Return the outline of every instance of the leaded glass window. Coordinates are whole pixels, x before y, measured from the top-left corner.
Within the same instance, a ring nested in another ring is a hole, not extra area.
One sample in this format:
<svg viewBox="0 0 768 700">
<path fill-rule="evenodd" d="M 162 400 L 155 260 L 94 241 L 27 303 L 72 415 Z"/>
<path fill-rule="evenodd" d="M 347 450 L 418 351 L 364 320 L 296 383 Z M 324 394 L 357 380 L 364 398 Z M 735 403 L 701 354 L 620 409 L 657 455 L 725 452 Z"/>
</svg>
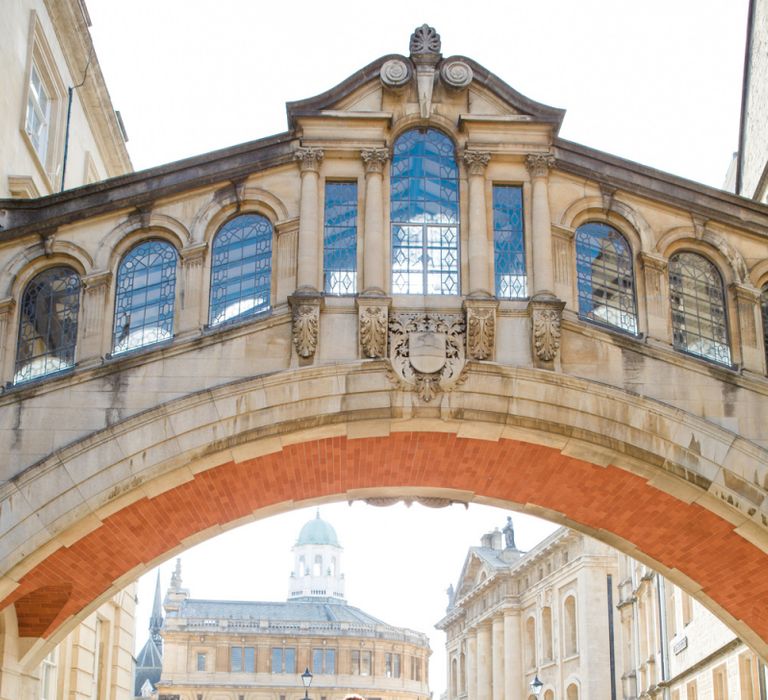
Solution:
<svg viewBox="0 0 768 700">
<path fill-rule="evenodd" d="M 176 280 L 177 254 L 172 244 L 159 240 L 148 240 L 137 245 L 124 256 L 118 268 L 112 353 L 117 354 L 172 339 Z"/>
<path fill-rule="evenodd" d="M 637 335 L 637 316 L 631 248 L 623 235 L 605 223 L 593 222 L 579 226 L 575 236 L 579 314 L 584 318 Z"/>
<path fill-rule="evenodd" d="M 53 267 L 42 272 L 32 279 L 26 287 L 22 296 L 14 383 L 20 383 L 70 368 L 74 365 L 80 296 L 80 279 L 77 273 L 69 267 Z"/>
<path fill-rule="evenodd" d="M 392 285 L 394 294 L 459 294 L 459 184 L 454 145 L 448 137 L 437 130 L 409 130 L 395 141 L 391 170 Z"/>
<path fill-rule="evenodd" d="M 675 348 L 727 365 L 731 362 L 722 278 L 714 265 L 704 257 L 694 253 L 684 252 L 673 255 L 669 262 L 670 299 L 672 312 L 673 341 Z"/>
<path fill-rule="evenodd" d="M 357 290 L 357 182 L 327 182 L 325 188 L 324 266 L 324 293 L 336 295 L 354 294 Z"/>
<path fill-rule="evenodd" d="M 222 226 L 213 240 L 212 255 L 209 325 L 214 326 L 243 319 L 270 309 L 272 249 L 272 225 L 263 215 L 245 214 L 232 219 Z"/>
<path fill-rule="evenodd" d="M 495 288 L 497 297 L 505 299 L 518 299 L 527 297 L 528 293 L 527 287 L 526 262 L 523 217 L 522 186 L 493 185 L 494 262 Z"/>
<path fill-rule="evenodd" d="M 764 345 L 766 356 L 766 360 L 768 363 L 768 283 L 762 288 L 761 297 L 761 310 L 763 331 Z"/>
</svg>

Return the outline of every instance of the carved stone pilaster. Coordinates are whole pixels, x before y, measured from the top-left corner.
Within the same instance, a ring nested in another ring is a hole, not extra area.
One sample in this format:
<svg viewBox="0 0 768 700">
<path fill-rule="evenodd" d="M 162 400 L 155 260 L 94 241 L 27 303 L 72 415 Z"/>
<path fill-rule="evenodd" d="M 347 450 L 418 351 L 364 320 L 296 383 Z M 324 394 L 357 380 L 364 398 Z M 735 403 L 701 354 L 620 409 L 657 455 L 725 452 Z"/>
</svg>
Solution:
<svg viewBox="0 0 768 700">
<path fill-rule="evenodd" d="M 559 368 L 559 354 L 560 346 L 562 313 L 565 303 L 551 295 L 534 296 L 529 302 L 528 307 L 531 324 L 531 335 L 532 355 L 534 366 L 538 368 L 554 370 Z"/>
<path fill-rule="evenodd" d="M 360 357 L 368 359 L 379 359 L 387 357 L 387 344 L 390 298 L 379 296 L 371 296 L 359 295 L 356 301 L 358 309 L 358 325 L 359 353 Z"/>
<path fill-rule="evenodd" d="M 301 172 L 319 172 L 319 166 L 324 157 L 324 152 L 322 149 L 313 147 L 298 147 L 294 154 L 294 159 L 299 162 Z"/>
<path fill-rule="evenodd" d="M 463 304 L 466 316 L 467 342 L 466 354 L 468 360 L 495 360 L 496 321 L 496 311 L 500 302 L 493 299 L 484 300 L 478 299 L 466 299 Z"/>
<path fill-rule="evenodd" d="M 366 174 L 382 173 L 385 164 L 389 157 L 389 150 L 382 148 L 374 148 L 372 149 L 365 149 L 361 150 L 361 157 L 363 161 Z"/>
<path fill-rule="evenodd" d="M 480 176 L 484 175 L 487 166 L 490 159 L 490 153 L 488 152 L 472 150 L 465 150 L 463 157 L 468 170 L 469 175 L 474 176 Z"/>
<path fill-rule="evenodd" d="M 644 297 L 646 306 L 647 330 L 648 336 L 663 343 L 671 343 L 669 320 L 670 316 L 668 282 L 667 272 L 668 268 L 668 260 L 660 255 L 648 252 L 641 252 L 639 256 L 645 285 Z"/>
<path fill-rule="evenodd" d="M 544 153 L 528 154 L 526 160 L 526 166 L 532 178 L 547 177 L 549 171 L 555 164 L 555 158 L 550 154 Z"/>
<path fill-rule="evenodd" d="M 765 354 L 761 341 L 759 330 L 761 322 L 761 310 L 760 305 L 761 291 L 749 285 L 735 283 L 730 286 L 736 300 L 741 356 L 741 365 L 747 370 L 763 374 L 765 370 Z"/>
<path fill-rule="evenodd" d="M 322 297 L 318 294 L 296 294 L 289 297 L 289 302 L 292 309 L 292 342 L 298 356 L 304 359 L 313 357 L 317 349 L 319 337 L 320 313 L 323 301 Z"/>
<path fill-rule="evenodd" d="M 85 338 L 99 333 L 104 314 L 104 307 L 108 288 L 112 278 L 112 273 L 107 271 L 93 274 L 83 278 L 82 282 L 84 290 L 83 311 L 83 331 Z"/>
<path fill-rule="evenodd" d="M 14 334 L 8 331 L 16 303 L 14 298 L 7 298 L 0 301 L 0 379 L 4 379 L 6 375 L 5 372 L 5 358 L 11 354 Z"/>
</svg>

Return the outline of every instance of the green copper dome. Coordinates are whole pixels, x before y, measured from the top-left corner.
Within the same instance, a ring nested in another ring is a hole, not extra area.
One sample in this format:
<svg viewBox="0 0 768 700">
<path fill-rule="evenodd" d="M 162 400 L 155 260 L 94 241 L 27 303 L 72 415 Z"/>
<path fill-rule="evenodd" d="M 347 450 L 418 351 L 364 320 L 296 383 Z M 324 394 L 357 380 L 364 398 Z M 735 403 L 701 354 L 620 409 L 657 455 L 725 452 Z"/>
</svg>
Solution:
<svg viewBox="0 0 768 700">
<path fill-rule="evenodd" d="M 320 518 L 318 510 L 316 518 L 306 523 L 301 530 L 296 545 L 306 545 L 310 544 L 323 545 L 331 545 L 340 547 L 335 530 L 330 524 Z"/>
</svg>

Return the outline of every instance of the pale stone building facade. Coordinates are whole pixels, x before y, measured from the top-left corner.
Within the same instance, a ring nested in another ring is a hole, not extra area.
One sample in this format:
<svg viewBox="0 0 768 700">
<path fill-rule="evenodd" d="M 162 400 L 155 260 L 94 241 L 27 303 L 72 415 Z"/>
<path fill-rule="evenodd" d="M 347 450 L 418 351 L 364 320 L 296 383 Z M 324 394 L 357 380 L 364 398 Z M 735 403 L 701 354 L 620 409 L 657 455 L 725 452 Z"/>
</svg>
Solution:
<svg viewBox="0 0 768 700">
<path fill-rule="evenodd" d="M 448 662 L 448 700 L 527 700 L 531 695 L 530 684 L 537 676 L 543 684 L 541 696 L 544 700 L 614 700 L 616 652 L 613 608 L 617 582 L 617 558 L 612 548 L 566 528 L 559 529 L 526 554 L 515 549 L 511 525 L 509 520 L 505 533 L 496 530 L 483 536 L 480 547 L 471 547 L 455 589 L 449 591 L 450 600 L 446 615 L 436 626 L 445 631 Z"/>
<path fill-rule="evenodd" d="M 344 700 L 355 697 L 370 700 L 429 700 L 428 663 L 430 651 L 426 634 L 392 626 L 346 602 L 341 548 L 334 528 L 318 516 L 306 523 L 299 534 L 294 550 L 294 565 L 290 575 L 287 602 L 205 600 L 193 599 L 182 585 L 179 561 L 164 602 L 166 615 L 162 633 L 162 674 L 156 686 L 159 700 L 302 700 L 305 692 L 299 675 L 308 668 L 313 675 L 309 696 L 313 700 Z"/>
<path fill-rule="evenodd" d="M 90 20 L 84 0 L 18 0 L 2 4 L 3 39 L 0 43 L 0 70 L 3 76 L 3 87 L 0 99 L 0 197 L 35 198 L 129 172 L 132 168 L 125 144 L 125 134 L 119 117 L 114 110 L 89 34 Z"/>
</svg>

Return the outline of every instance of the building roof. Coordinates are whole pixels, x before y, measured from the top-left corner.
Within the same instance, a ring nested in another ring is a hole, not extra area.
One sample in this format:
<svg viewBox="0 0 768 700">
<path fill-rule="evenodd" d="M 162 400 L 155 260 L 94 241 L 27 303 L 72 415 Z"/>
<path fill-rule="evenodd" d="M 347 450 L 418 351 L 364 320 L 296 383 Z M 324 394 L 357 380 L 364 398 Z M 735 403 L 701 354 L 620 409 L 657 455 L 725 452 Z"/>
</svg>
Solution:
<svg viewBox="0 0 768 700">
<path fill-rule="evenodd" d="M 160 680 L 162 669 L 162 655 L 158 647 L 151 636 L 136 657 L 136 669 L 134 681 L 134 694 L 136 697 L 141 696 L 142 688 L 147 680 L 151 683 L 154 688 Z"/>
<path fill-rule="evenodd" d="M 307 522 L 302 528 L 299 534 L 296 546 L 312 544 L 319 545 L 331 545 L 336 547 L 340 547 L 335 529 L 327 522 L 321 519 L 318 511 L 315 518 Z"/>
</svg>

